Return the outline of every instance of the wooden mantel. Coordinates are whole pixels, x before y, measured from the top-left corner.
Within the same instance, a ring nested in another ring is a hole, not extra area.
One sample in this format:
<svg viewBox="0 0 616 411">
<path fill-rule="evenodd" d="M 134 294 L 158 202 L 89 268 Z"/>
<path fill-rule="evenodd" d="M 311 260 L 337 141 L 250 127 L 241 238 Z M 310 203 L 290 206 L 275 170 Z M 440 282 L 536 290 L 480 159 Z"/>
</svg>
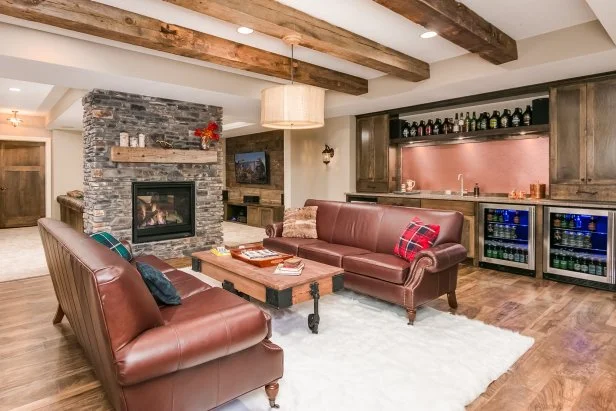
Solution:
<svg viewBox="0 0 616 411">
<path fill-rule="evenodd" d="M 143 148 L 114 146 L 111 150 L 111 161 L 116 162 L 141 163 L 161 163 L 176 164 L 180 163 L 187 164 L 199 164 L 216 163 L 218 160 L 218 155 L 216 150 L 196 150 L 166 149 L 149 147 Z"/>
</svg>

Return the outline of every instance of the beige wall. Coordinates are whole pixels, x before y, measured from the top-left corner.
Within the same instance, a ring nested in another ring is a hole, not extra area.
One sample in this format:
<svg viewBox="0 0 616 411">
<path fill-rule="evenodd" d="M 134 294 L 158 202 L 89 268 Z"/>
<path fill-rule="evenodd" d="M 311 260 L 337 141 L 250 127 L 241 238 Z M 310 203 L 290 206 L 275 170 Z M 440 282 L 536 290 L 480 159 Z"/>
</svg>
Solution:
<svg viewBox="0 0 616 411">
<path fill-rule="evenodd" d="M 60 219 L 60 209 L 56 199 L 57 196 L 71 190 L 78 189 L 83 190 L 83 138 L 81 132 L 54 130 L 52 133 L 52 218 Z"/>
<path fill-rule="evenodd" d="M 4 136 L 23 137 L 43 137 L 47 138 L 51 137 L 50 131 L 45 128 L 46 121 L 44 117 L 32 116 L 26 116 L 18 114 L 18 118 L 22 118 L 23 122 L 19 127 L 13 127 L 7 120 L 8 117 L 12 117 L 12 113 L 0 113 L 0 135 Z"/>
<path fill-rule="evenodd" d="M 355 190 L 355 116 L 342 116 L 326 120 L 324 128 L 311 130 L 293 131 L 286 135 L 285 144 L 285 181 L 286 207 L 298 207 L 303 206 L 305 200 L 311 198 L 344 201 L 346 192 Z M 326 143 L 336 151 L 329 165 L 323 164 L 321 153 L 324 148 Z"/>
</svg>

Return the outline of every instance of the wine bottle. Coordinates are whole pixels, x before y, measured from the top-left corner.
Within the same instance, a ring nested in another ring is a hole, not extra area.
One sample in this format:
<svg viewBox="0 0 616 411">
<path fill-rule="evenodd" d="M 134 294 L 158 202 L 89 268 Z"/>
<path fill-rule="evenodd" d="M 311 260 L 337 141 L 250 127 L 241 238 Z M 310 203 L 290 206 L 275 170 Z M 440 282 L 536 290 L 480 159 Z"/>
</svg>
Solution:
<svg viewBox="0 0 616 411">
<path fill-rule="evenodd" d="M 484 113 L 481 113 L 478 126 L 479 130 L 487 130 L 489 119 L 486 112 L 482 112 Z"/>
<path fill-rule="evenodd" d="M 523 114 L 523 125 L 526 126 L 530 126 L 532 123 L 532 113 L 531 106 L 529 105 L 527 105 L 527 107 L 524 113 Z"/>
<path fill-rule="evenodd" d="M 468 111 L 464 120 L 464 130 L 465 132 L 469 132 L 470 130 L 470 120 L 471 122 L 470 116 Z"/>
<path fill-rule="evenodd" d="M 425 135 L 425 122 L 422 120 L 421 120 L 417 129 L 417 136 L 419 136 L 420 137 Z"/>
<path fill-rule="evenodd" d="M 455 117 L 455 119 L 453 123 L 453 132 L 456 133 L 460 132 L 459 126 L 459 122 L 458 115 L 456 112 Z"/>
<path fill-rule="evenodd" d="M 473 115 L 470 122 L 470 131 L 476 131 L 477 129 L 477 123 L 476 112 L 473 112 Z"/>
<path fill-rule="evenodd" d="M 464 115 L 462 111 L 458 120 L 459 131 L 462 132 L 464 131 Z"/>
<path fill-rule="evenodd" d="M 490 117 L 489 128 L 492 129 L 497 129 L 499 126 L 499 112 L 496 110 L 494 110 L 492 116 Z"/>
<path fill-rule="evenodd" d="M 433 123 L 431 119 L 429 119 L 425 127 L 425 135 L 427 136 L 431 136 L 433 133 Z"/>
<path fill-rule="evenodd" d="M 449 132 L 449 121 L 447 117 L 445 117 L 441 128 L 441 134 L 448 134 Z"/>
<path fill-rule="evenodd" d="M 442 123 L 440 119 L 441 118 L 437 118 L 434 123 L 433 128 L 433 134 L 436 135 L 442 134 Z"/>
</svg>

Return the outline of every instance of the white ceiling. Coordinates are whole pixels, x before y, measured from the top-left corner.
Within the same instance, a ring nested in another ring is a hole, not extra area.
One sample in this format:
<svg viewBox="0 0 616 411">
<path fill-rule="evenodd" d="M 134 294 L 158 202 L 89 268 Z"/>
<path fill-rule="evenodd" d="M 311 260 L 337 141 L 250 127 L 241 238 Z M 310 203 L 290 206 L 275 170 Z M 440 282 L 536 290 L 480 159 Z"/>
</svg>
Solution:
<svg viewBox="0 0 616 411">
<path fill-rule="evenodd" d="M 370 69 L 301 47 L 296 50 L 297 59 L 369 79 L 370 93 L 357 97 L 334 92 L 327 92 L 327 116 L 357 114 L 562 78 L 616 69 L 616 48 L 601 26 L 590 22 L 599 19 L 611 35 L 616 36 L 616 0 L 520 0 L 512 1 L 460 0 L 467 6 L 518 41 L 520 60 L 496 67 L 441 37 L 424 40 L 418 36 L 426 30 L 371 0 L 279 0 L 280 2 L 412 56 L 431 63 L 431 79 L 418 83 L 409 83 Z M 27 97 L 23 91 L 20 96 L 6 94 L 8 88 L 0 79 L 0 111 L 15 109 L 34 114 L 41 114 L 40 109 L 49 109 L 54 96 L 69 88 L 87 89 L 103 88 L 223 106 L 225 110 L 225 123 L 239 122 L 258 123 L 259 91 L 267 85 L 281 80 L 55 28 L 0 15 L 0 77 L 19 79 L 33 86 L 20 88 L 33 91 Z M 278 39 L 257 33 L 242 35 L 236 32 L 237 26 L 158 0 L 95 0 L 102 3 L 284 55 L 290 55 L 289 47 Z M 75 102 L 52 122 L 55 127 L 79 127 L 81 116 L 79 104 Z M 36 30 L 59 34 L 54 37 Z M 236 129 L 231 134 L 241 134 L 243 129 Z"/>
<path fill-rule="evenodd" d="M 44 115 L 45 113 L 39 109 L 53 88 L 53 85 L 42 84 L 38 83 L 2 78 L 0 78 L 0 113 L 10 113 L 14 110 L 18 110 L 20 115 Z M 10 91 L 9 88 L 18 88 L 22 91 L 18 92 Z"/>
</svg>

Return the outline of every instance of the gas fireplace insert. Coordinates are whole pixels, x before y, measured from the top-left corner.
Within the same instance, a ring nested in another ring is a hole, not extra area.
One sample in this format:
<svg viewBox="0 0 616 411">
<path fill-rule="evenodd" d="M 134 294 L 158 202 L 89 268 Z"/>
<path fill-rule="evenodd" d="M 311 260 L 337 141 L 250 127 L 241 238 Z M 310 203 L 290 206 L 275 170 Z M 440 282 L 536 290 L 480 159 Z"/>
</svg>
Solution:
<svg viewBox="0 0 616 411">
<path fill-rule="evenodd" d="M 195 182 L 134 182 L 132 187 L 133 207 L 133 243 L 140 243 L 190 237 L 195 235 Z"/>
</svg>

